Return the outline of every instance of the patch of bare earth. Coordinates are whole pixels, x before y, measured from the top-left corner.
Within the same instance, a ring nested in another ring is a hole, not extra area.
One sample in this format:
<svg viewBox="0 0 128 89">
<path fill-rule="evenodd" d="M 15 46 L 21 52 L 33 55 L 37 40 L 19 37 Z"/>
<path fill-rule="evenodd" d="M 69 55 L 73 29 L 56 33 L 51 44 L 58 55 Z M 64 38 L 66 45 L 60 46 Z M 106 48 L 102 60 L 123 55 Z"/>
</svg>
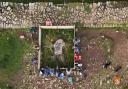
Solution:
<svg viewBox="0 0 128 89">
<path fill-rule="evenodd" d="M 90 31 L 92 30 L 88 31 L 84 30 L 85 31 L 80 30 L 77 34 L 77 38 L 78 36 L 81 40 L 81 47 L 82 51 L 81 49 L 82 61 L 83 65 L 87 70 L 87 75 L 88 73 L 86 80 L 85 79 L 86 84 L 89 84 L 91 88 L 92 83 L 92 78 L 93 80 L 96 75 L 97 75 L 100 70 L 102 70 L 104 69 L 101 69 L 101 65 L 105 59 L 104 56 L 104 54 L 103 49 L 96 44 L 89 44 L 91 43 L 87 42 L 87 39 L 97 38 L 97 37 L 101 36 L 101 34 L 108 37 L 112 39 L 114 43 L 114 45 L 112 49 L 113 51 L 112 66 L 116 66 L 116 64 L 120 65 L 122 66 L 122 70 L 121 72 L 126 75 L 122 75 L 123 77 L 123 83 L 127 83 L 128 77 L 126 76 L 128 73 L 126 69 L 126 65 L 128 65 L 128 41 L 127 32 L 116 31 L 112 29 L 109 29 L 107 30 L 97 32 L 99 31 Z M 91 89 L 95 88 L 94 87 L 92 88 Z"/>
<path fill-rule="evenodd" d="M 81 30 L 76 34 L 81 40 L 80 47 L 81 45 L 81 54 L 82 58 L 83 68 L 86 68 L 87 72 L 87 77 L 83 80 L 78 82 L 74 82 L 74 84 L 73 85 L 69 85 L 66 80 L 60 80 L 54 77 L 43 78 L 38 76 L 38 75 L 33 73 L 31 76 L 29 72 L 33 67 L 30 64 L 31 55 L 26 56 L 25 59 L 26 59 L 28 63 L 26 64 L 25 65 L 24 76 L 22 84 L 19 89 L 103 89 L 104 86 L 104 89 L 110 89 L 111 86 L 112 87 L 114 86 L 110 83 L 108 83 L 113 81 L 108 81 L 110 82 L 103 84 L 104 83 L 100 82 L 100 78 L 105 78 L 107 73 L 108 74 L 113 70 L 109 69 L 109 71 L 104 68 L 103 70 L 101 66 L 105 59 L 104 54 L 103 48 L 100 47 L 97 43 L 97 38 L 101 36 L 101 34 L 111 38 L 113 40 L 114 44 L 113 48 L 112 49 L 113 55 L 112 64 L 114 67 L 117 63 L 118 64 L 122 65 L 122 71 L 124 75 L 122 75 L 122 84 L 124 83 L 128 83 L 128 73 L 125 69 L 128 62 L 128 39 L 127 39 L 128 37 L 126 32 L 117 32 L 112 29 L 107 29 L 109 30 L 99 31 L 101 32 L 95 31 L 91 31 Z M 108 71 L 103 77 L 101 77 L 99 76 L 102 70 L 103 71 Z M 121 89 L 121 87 L 116 86 L 112 89 Z M 92 39 L 95 41 L 88 42 L 87 39 Z M 19 77 L 18 75 L 17 77 Z M 109 87 L 107 87 L 108 85 Z"/>
</svg>

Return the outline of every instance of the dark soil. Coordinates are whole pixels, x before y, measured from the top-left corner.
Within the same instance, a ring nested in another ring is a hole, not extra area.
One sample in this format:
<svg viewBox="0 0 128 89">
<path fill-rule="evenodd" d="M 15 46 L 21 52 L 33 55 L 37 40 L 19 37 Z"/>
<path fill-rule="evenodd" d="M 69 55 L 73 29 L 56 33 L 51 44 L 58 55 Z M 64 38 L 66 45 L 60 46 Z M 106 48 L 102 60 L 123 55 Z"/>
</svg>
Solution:
<svg viewBox="0 0 128 89">
<path fill-rule="evenodd" d="M 87 41 L 88 38 L 89 40 L 93 38 L 94 39 L 95 37 L 95 39 L 103 35 L 113 40 L 114 45 L 113 46 L 111 49 L 113 53 L 112 53 L 113 58 L 112 63 L 113 66 L 120 65 L 123 67 L 122 70 L 124 69 L 124 70 L 126 69 L 126 65 L 128 65 L 128 54 L 127 56 L 128 52 L 128 34 L 127 34 L 128 32 L 123 32 L 119 31 L 119 32 L 113 29 L 108 29 L 106 30 L 99 31 L 93 30 L 88 31 L 84 30 L 79 30 L 76 34 L 77 37 L 81 39 L 81 44 L 80 42 L 81 48 L 81 52 L 82 60 L 81 60 L 83 64 L 83 68 L 86 68 L 88 76 L 87 76 L 88 81 L 90 81 L 92 80 L 88 78 L 90 77 L 94 77 L 102 68 L 102 65 L 105 60 L 104 51 L 103 53 L 103 48 L 102 48 L 97 44 L 94 43 L 92 44 Z M 128 78 L 124 78 L 127 80 Z"/>
</svg>

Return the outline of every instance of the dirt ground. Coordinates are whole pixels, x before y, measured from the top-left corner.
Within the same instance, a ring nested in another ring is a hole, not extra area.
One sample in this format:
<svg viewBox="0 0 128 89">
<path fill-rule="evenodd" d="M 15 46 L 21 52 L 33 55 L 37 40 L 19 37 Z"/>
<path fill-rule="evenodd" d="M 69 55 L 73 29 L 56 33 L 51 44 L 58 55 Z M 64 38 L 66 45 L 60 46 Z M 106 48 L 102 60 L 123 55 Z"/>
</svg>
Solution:
<svg viewBox="0 0 128 89">
<path fill-rule="evenodd" d="M 33 68 L 30 63 L 31 58 L 31 54 L 29 57 L 25 57 L 28 59 L 28 64 L 26 64 L 25 73 L 22 75 L 24 75 L 23 84 L 17 89 L 103 89 L 104 86 L 104 89 L 123 89 L 122 86 L 128 84 L 128 72 L 126 66 L 127 64 L 128 66 L 128 32 L 115 31 L 114 29 L 109 29 L 100 31 L 94 30 L 89 30 L 89 31 L 85 29 L 86 30 L 79 30 L 76 32 L 76 36 L 81 40 L 80 44 L 81 48 L 81 56 L 82 60 L 81 61 L 83 65 L 83 68 L 85 68 L 87 73 L 87 77 L 84 79 L 80 81 L 74 81 L 74 83 L 73 85 L 69 85 L 66 80 L 67 79 L 61 80 L 60 80 L 54 77 L 51 77 L 43 78 L 38 75 L 38 73 L 35 74 L 35 73 L 30 74 L 30 70 L 34 69 Z M 101 36 L 104 36 L 109 38 L 112 39 L 113 43 L 113 45 L 110 50 L 111 50 L 112 54 L 112 65 L 107 69 L 103 69 L 102 66 L 103 62 L 106 60 L 105 55 L 103 48 L 98 45 L 100 44 L 97 44 L 97 40 L 99 40 Z M 113 74 L 113 67 L 117 65 L 117 64 L 122 66 L 122 68 L 120 72 L 119 70 L 119 74 L 121 74 L 121 85 L 117 86 L 113 84 L 112 80 L 112 76 L 116 73 Z M 106 81 L 102 81 L 108 77 L 106 76 L 111 76 L 109 77 L 111 78 Z M 88 42 L 87 39 L 92 40 L 91 42 Z"/>
<path fill-rule="evenodd" d="M 81 52 L 83 67 L 86 68 L 87 72 L 87 80 L 85 81 L 89 81 L 85 83 L 87 83 L 91 82 L 92 79 L 91 78 L 95 77 L 102 69 L 103 71 L 102 65 L 105 60 L 103 49 L 97 44 L 92 44 L 86 41 L 88 39 L 97 38 L 101 36 L 105 36 L 108 37 L 113 40 L 113 44 L 114 44 L 111 49 L 112 53 L 113 51 L 112 55 L 113 59 L 110 61 L 112 61 L 112 65 L 113 67 L 117 65 L 121 65 L 122 67 L 122 71 L 120 72 L 125 73 L 126 73 L 126 65 L 128 65 L 128 54 L 127 56 L 128 52 L 128 32 L 124 32 L 118 31 L 112 29 L 109 29 L 101 31 L 92 30 L 88 31 L 84 30 L 79 30 L 76 34 L 77 37 L 81 39 L 81 44 L 80 42 L 81 48 Z M 128 83 L 128 81 L 125 80 L 128 80 L 128 77 L 124 76 L 124 78 L 123 82 Z M 111 69 L 110 73 L 112 71 Z"/>
<path fill-rule="evenodd" d="M 101 34 L 105 36 L 109 37 L 113 40 L 114 44 L 113 48 L 112 49 L 114 53 L 113 54 L 114 60 L 117 62 L 118 61 L 117 65 L 118 64 L 119 64 L 123 66 L 126 66 L 128 63 L 128 54 L 127 56 L 128 50 L 128 32 L 120 32 L 110 29 L 107 30 L 98 32 L 99 31 L 79 31 L 77 34 L 78 38 L 83 39 L 85 37 L 89 39 L 93 38 L 97 38 L 97 37 L 101 36 Z M 94 44 L 96 45 L 89 45 L 92 47 L 88 47 L 89 44 L 83 40 L 81 40 L 81 45 L 82 53 L 81 51 L 83 64 L 84 63 L 88 60 L 84 60 L 84 59 L 88 59 L 88 58 L 84 58 L 85 53 L 87 54 L 89 58 L 92 58 L 98 57 L 98 58 L 100 61 L 101 63 L 103 59 L 104 61 L 104 55 L 102 49 L 97 46 L 99 45 Z"/>
</svg>

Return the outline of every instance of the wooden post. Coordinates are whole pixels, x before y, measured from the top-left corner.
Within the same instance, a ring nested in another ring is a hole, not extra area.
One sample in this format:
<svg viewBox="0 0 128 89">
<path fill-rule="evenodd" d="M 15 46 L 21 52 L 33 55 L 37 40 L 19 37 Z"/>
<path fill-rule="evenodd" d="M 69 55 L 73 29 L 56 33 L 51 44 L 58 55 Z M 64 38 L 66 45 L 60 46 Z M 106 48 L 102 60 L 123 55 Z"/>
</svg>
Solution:
<svg viewBox="0 0 128 89">
<path fill-rule="evenodd" d="M 39 25 L 39 46 L 38 59 L 38 71 L 40 69 L 40 65 L 41 55 L 41 27 Z"/>
<path fill-rule="evenodd" d="M 76 28 L 75 30 L 75 25 L 73 29 L 74 31 L 74 39 L 72 40 L 74 40 L 76 35 L 75 34 L 76 30 L 75 32 Z M 74 57 L 75 53 L 74 52 L 73 59 L 74 64 L 74 68 L 75 70 L 75 66 Z M 73 46 L 75 47 L 75 42 Z M 73 48 L 73 50 L 74 50 L 74 49 Z"/>
</svg>

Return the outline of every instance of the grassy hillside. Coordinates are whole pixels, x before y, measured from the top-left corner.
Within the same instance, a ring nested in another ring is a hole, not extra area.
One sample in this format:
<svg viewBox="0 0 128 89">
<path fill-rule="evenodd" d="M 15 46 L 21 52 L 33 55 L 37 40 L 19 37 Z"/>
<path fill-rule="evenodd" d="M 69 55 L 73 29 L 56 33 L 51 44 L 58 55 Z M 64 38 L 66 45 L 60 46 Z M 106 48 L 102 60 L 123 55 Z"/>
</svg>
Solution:
<svg viewBox="0 0 128 89">
<path fill-rule="evenodd" d="M 17 33 L 14 29 L 14 31 L 10 30 L 4 30 L 6 29 L 2 30 L 1 28 L 0 33 L 0 89 L 2 86 L 2 89 L 7 89 L 3 87 L 5 87 L 5 86 L 11 78 L 13 78 L 20 69 L 22 64 L 22 61 L 25 50 L 29 48 L 29 45 L 27 41 L 26 40 L 22 41 L 21 41 L 17 35 Z"/>
</svg>

